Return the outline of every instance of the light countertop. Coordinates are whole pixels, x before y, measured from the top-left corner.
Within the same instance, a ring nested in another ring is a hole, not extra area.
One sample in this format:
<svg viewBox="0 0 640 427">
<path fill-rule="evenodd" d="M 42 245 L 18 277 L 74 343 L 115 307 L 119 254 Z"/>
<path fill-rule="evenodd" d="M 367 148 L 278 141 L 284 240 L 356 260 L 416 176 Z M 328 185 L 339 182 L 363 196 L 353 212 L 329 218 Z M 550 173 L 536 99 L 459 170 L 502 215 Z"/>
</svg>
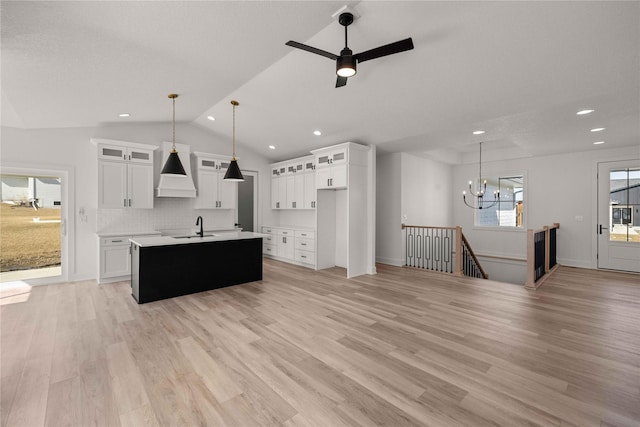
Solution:
<svg viewBox="0 0 640 427">
<path fill-rule="evenodd" d="M 158 231 L 136 231 L 134 232 L 101 232 L 95 233 L 100 237 L 115 237 L 136 236 L 159 236 L 161 233 Z"/>
<path fill-rule="evenodd" d="M 270 225 L 269 224 L 261 226 L 264 227 L 276 229 L 291 229 L 305 231 L 315 231 L 315 227 L 302 226 L 286 225 Z"/>
<path fill-rule="evenodd" d="M 234 232 L 226 232 L 212 233 L 215 235 L 207 236 L 205 231 L 205 237 L 202 237 L 189 235 L 189 238 L 179 238 L 172 236 L 163 236 L 137 237 L 129 241 L 141 247 L 164 246 L 187 244 L 194 244 L 207 242 L 211 242 L 262 238 L 270 235 L 267 234 L 241 231 L 236 231 Z"/>
</svg>

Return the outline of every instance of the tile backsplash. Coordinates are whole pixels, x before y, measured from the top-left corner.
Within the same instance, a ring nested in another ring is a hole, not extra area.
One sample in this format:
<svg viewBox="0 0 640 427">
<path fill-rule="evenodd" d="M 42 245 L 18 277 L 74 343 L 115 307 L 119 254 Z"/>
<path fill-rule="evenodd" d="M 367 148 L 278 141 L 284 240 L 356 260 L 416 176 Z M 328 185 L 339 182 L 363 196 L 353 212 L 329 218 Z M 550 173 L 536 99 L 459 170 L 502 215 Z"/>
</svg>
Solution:
<svg viewBox="0 0 640 427">
<path fill-rule="evenodd" d="M 203 216 L 205 229 L 222 228 L 233 228 L 235 220 L 235 210 L 229 210 L 193 209 L 195 199 L 185 198 L 154 198 L 154 209 L 97 209 L 96 232 L 101 233 L 132 232 L 144 232 L 165 229 L 173 229 L 196 228 L 195 224 L 197 216 Z"/>
</svg>

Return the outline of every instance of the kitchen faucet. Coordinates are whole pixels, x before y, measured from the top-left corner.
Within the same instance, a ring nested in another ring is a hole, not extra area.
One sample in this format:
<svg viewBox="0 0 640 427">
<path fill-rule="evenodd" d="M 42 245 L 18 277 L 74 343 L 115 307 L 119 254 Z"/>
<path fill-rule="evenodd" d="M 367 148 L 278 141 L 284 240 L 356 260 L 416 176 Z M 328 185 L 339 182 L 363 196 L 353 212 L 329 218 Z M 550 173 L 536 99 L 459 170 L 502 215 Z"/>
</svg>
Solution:
<svg viewBox="0 0 640 427">
<path fill-rule="evenodd" d="M 196 226 L 200 225 L 200 231 L 195 233 L 201 237 L 204 237 L 203 224 L 203 220 L 202 216 L 199 216 L 197 217 Z"/>
</svg>

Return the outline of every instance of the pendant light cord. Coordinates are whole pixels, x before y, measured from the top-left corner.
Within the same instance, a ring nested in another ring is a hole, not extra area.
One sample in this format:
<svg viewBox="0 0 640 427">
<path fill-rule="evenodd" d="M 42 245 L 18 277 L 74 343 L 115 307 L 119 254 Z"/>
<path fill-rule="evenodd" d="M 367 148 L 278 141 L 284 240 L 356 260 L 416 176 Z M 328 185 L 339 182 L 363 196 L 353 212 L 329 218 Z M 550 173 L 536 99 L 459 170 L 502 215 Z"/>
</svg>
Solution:
<svg viewBox="0 0 640 427">
<path fill-rule="evenodd" d="M 238 101 L 232 100 L 231 103 L 233 106 L 233 117 L 232 121 L 233 125 L 232 130 L 232 147 L 233 145 L 232 152 L 232 160 L 235 160 L 235 114 L 236 106 L 240 105 L 239 104 Z"/>
<path fill-rule="evenodd" d="M 175 146 L 175 98 L 173 98 L 173 106 L 172 125 L 172 148 L 175 152 L 176 147 Z"/>
<path fill-rule="evenodd" d="M 480 142 L 479 164 L 479 183 L 478 181 L 479 188 L 482 188 L 482 142 Z"/>
<path fill-rule="evenodd" d="M 172 126 L 172 152 L 178 152 L 176 151 L 175 138 L 175 101 L 178 96 L 177 94 L 169 94 L 168 96 L 171 100 L 172 98 L 173 105 Z"/>
</svg>

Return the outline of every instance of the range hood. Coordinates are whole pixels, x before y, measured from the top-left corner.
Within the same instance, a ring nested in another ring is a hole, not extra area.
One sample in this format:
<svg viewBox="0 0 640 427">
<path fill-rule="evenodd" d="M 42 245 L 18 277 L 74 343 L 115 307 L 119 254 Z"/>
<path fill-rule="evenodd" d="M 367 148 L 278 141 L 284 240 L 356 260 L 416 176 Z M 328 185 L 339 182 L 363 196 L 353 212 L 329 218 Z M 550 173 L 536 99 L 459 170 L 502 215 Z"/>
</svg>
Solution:
<svg viewBox="0 0 640 427">
<path fill-rule="evenodd" d="M 193 181 L 190 163 L 190 146 L 185 144 L 179 144 L 175 144 L 178 155 L 187 175 L 161 174 L 158 186 L 156 190 L 156 197 L 171 197 L 196 198 L 196 190 Z M 172 142 L 162 142 L 162 158 L 161 167 L 166 163 L 172 148 Z"/>
</svg>

